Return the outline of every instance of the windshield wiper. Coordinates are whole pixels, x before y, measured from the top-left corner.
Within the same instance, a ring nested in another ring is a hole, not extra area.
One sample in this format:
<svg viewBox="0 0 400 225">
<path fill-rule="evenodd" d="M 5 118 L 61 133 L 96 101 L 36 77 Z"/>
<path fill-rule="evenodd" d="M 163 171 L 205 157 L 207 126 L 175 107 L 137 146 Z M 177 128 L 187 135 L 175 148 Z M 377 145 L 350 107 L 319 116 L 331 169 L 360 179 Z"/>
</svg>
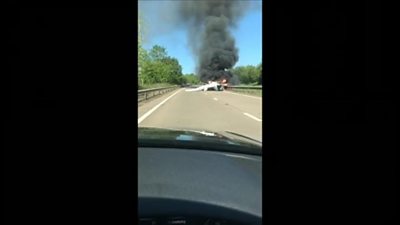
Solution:
<svg viewBox="0 0 400 225">
<path fill-rule="evenodd" d="M 262 144 L 262 142 L 258 140 L 254 139 L 244 135 L 229 131 L 224 131 L 227 133 L 237 136 L 250 140 L 256 142 L 260 144 Z"/>
</svg>

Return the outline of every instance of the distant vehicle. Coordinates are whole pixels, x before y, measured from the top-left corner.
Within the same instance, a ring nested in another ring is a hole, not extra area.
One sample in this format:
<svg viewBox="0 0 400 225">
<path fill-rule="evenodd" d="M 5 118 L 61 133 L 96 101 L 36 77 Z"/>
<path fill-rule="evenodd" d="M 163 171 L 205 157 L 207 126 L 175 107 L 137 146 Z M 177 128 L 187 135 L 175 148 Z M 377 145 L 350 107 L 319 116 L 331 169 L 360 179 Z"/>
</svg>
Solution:
<svg viewBox="0 0 400 225">
<path fill-rule="evenodd" d="M 197 91 L 223 91 L 227 85 L 226 82 L 223 82 L 209 81 L 208 84 L 203 85 L 193 89 L 189 89 L 185 90 L 188 92 Z"/>
</svg>

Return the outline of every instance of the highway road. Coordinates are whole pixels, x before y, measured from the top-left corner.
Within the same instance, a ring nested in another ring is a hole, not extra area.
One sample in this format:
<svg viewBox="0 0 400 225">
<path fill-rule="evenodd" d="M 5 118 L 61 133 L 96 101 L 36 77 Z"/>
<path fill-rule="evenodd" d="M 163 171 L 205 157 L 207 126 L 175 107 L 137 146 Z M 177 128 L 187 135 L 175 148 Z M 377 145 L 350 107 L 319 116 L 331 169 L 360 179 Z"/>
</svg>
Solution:
<svg viewBox="0 0 400 225">
<path fill-rule="evenodd" d="M 244 135 L 260 141 L 262 141 L 262 101 L 260 97 L 251 96 L 225 91 L 219 92 L 213 91 L 187 92 L 183 88 L 164 95 L 148 102 L 139 104 L 138 113 L 138 123 L 139 127 L 153 127 L 210 131 L 214 132 L 229 131 Z"/>
</svg>

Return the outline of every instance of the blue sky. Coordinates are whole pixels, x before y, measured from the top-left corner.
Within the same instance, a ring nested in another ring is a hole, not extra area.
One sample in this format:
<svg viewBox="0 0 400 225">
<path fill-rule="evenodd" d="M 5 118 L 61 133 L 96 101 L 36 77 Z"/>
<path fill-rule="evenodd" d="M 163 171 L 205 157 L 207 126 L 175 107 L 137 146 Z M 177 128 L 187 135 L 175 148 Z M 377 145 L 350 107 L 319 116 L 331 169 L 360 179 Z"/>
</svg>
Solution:
<svg viewBox="0 0 400 225">
<path fill-rule="evenodd" d="M 139 13 L 144 21 L 143 29 L 144 35 L 144 40 L 143 44 L 145 49 L 149 49 L 154 45 L 160 45 L 166 48 L 169 55 L 178 59 L 182 67 L 183 74 L 195 73 L 195 59 L 187 43 L 187 34 L 185 29 L 181 27 L 175 27 L 176 23 L 171 22 L 174 20 L 173 5 L 173 1 L 161 0 L 163 1 L 147 0 L 139 0 Z M 239 50 L 239 60 L 235 66 L 254 65 L 261 63 L 262 51 L 262 16 L 261 7 L 251 7 L 243 16 L 240 20 L 237 27 L 231 31 L 236 41 L 236 46 Z M 261 0 L 254 0 L 251 2 L 261 5 Z"/>
</svg>

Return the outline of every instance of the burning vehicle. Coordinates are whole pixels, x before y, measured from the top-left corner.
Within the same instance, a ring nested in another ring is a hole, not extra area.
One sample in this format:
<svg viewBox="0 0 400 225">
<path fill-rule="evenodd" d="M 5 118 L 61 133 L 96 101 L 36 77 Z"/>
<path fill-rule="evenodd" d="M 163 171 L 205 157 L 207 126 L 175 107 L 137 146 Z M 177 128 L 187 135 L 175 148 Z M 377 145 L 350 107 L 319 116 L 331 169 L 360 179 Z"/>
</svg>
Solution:
<svg viewBox="0 0 400 225">
<path fill-rule="evenodd" d="M 208 83 L 193 89 L 187 89 L 185 90 L 189 92 L 194 91 L 224 91 L 228 86 L 227 79 L 222 79 L 218 81 L 208 81 Z"/>
<path fill-rule="evenodd" d="M 219 91 L 223 91 L 224 89 L 224 87 L 218 82 L 213 81 L 209 81 L 209 83 L 198 87 L 193 89 L 186 89 L 187 92 L 198 91 L 213 91 L 211 90 Z"/>
</svg>

